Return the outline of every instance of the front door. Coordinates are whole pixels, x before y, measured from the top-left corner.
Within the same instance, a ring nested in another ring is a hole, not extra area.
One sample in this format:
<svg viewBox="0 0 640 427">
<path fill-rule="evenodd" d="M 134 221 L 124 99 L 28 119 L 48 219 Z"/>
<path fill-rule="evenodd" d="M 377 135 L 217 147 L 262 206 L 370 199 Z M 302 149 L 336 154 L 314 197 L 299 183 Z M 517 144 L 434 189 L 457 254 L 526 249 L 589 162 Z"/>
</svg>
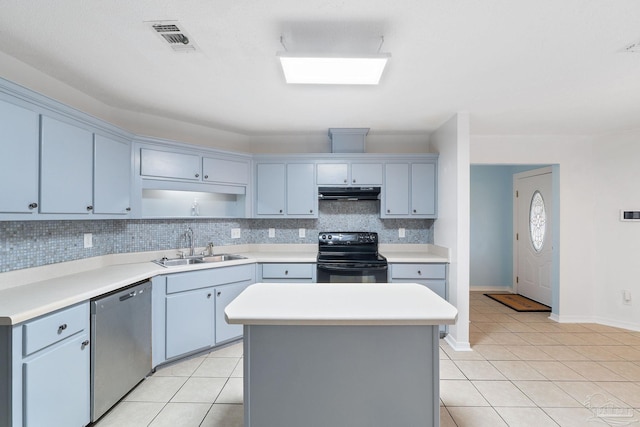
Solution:
<svg viewBox="0 0 640 427">
<path fill-rule="evenodd" d="M 551 307 L 552 238 L 552 225 L 551 168 L 547 167 L 513 175 L 515 195 L 514 210 L 515 248 L 515 288 L 517 293 Z"/>
</svg>

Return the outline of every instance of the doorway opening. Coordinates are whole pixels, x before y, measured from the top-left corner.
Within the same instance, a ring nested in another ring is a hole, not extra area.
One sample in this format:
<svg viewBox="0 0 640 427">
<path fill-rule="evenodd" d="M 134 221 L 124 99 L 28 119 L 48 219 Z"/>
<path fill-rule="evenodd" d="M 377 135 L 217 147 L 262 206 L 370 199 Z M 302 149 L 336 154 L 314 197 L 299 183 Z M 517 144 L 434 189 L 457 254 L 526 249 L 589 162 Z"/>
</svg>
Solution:
<svg viewBox="0 0 640 427">
<path fill-rule="evenodd" d="M 538 174 L 530 171 L 546 167 L 551 175 L 551 189 L 545 191 L 544 201 L 549 202 L 546 206 L 550 220 L 544 236 L 542 246 L 552 250 L 549 263 L 543 268 L 549 268 L 549 279 L 545 284 L 550 290 L 550 301 L 542 303 L 552 307 L 552 316 L 557 315 L 559 279 L 559 259 L 558 255 L 559 221 L 552 221 L 551 218 L 558 218 L 559 208 L 559 165 L 546 165 L 532 164 L 528 165 L 501 164 L 497 165 L 471 165 L 470 178 L 470 291 L 497 292 L 510 292 L 517 293 L 521 278 L 519 272 L 517 246 L 520 231 L 516 231 L 514 217 L 515 211 L 515 195 L 514 176 L 518 174 Z M 538 233 L 533 236 L 538 246 L 542 223 L 532 230 Z M 527 244 L 531 244 L 531 229 L 527 228 Z M 528 200 L 527 213 L 531 205 L 532 200 Z"/>
</svg>

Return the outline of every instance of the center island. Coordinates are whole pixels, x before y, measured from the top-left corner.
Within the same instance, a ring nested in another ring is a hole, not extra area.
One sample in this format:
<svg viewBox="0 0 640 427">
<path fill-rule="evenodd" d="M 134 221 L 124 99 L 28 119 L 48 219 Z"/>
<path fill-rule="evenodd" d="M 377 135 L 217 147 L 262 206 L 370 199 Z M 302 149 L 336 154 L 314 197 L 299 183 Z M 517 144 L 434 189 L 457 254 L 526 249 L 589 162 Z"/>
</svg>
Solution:
<svg viewBox="0 0 640 427">
<path fill-rule="evenodd" d="M 335 283 L 327 284 L 289 283 L 283 284 L 259 283 L 250 286 L 225 308 L 225 314 L 228 324 L 244 324 L 244 427 L 387 427 L 391 426 L 422 427 L 439 425 L 439 324 L 455 324 L 457 309 L 422 284 L 376 284 Z"/>
</svg>

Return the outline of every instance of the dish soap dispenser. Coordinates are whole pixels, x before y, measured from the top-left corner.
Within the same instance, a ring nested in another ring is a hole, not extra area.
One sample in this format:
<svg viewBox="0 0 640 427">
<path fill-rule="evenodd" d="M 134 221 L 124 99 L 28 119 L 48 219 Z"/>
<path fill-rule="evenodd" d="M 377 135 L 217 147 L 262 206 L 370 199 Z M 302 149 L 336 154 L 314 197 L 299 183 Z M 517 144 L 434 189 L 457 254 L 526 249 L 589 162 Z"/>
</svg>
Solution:
<svg viewBox="0 0 640 427">
<path fill-rule="evenodd" d="M 196 198 L 195 197 L 191 207 L 191 216 L 199 216 L 199 208 L 198 199 Z"/>
</svg>

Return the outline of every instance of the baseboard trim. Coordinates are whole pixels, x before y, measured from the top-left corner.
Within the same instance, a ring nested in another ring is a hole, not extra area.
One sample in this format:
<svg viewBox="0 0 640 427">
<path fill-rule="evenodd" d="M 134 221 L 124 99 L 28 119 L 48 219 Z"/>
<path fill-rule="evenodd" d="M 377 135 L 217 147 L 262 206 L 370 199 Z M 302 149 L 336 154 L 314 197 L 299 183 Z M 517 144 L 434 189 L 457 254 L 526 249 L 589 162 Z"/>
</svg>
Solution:
<svg viewBox="0 0 640 427">
<path fill-rule="evenodd" d="M 514 291 L 513 287 L 508 286 L 470 286 L 470 291 L 473 292 L 505 292 L 514 293 Z"/>
<path fill-rule="evenodd" d="M 450 334 L 448 334 L 444 339 L 444 340 L 453 350 L 458 351 L 472 351 L 471 347 L 469 342 L 459 342 Z"/>
<path fill-rule="evenodd" d="M 595 316 L 581 316 L 553 315 L 549 317 L 559 323 L 593 323 L 608 326 L 630 330 L 635 331 L 640 331 L 640 324 L 632 322 L 628 322 L 616 320 Z M 552 318 L 555 316 L 557 318 Z"/>
</svg>

